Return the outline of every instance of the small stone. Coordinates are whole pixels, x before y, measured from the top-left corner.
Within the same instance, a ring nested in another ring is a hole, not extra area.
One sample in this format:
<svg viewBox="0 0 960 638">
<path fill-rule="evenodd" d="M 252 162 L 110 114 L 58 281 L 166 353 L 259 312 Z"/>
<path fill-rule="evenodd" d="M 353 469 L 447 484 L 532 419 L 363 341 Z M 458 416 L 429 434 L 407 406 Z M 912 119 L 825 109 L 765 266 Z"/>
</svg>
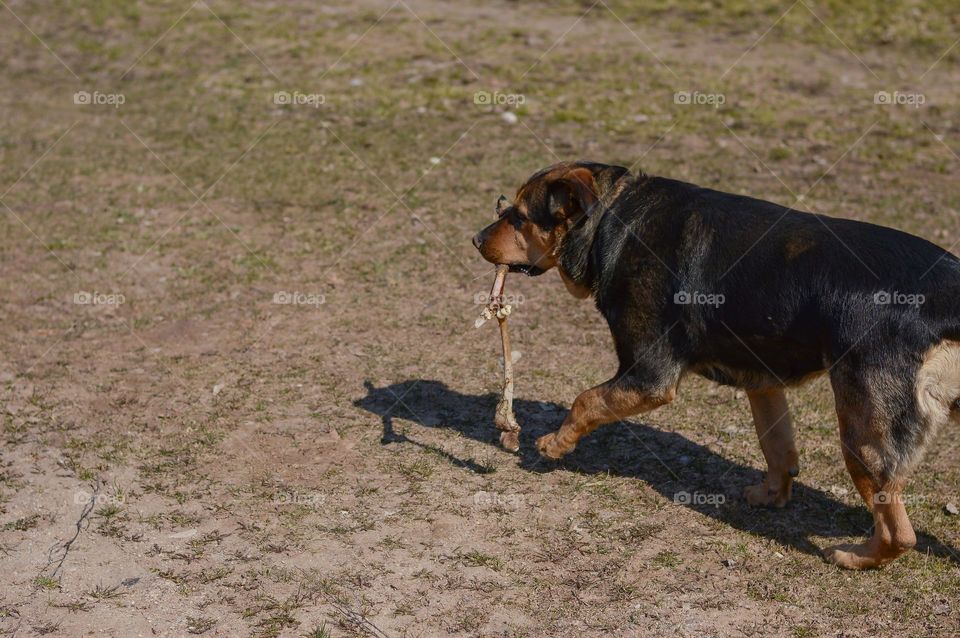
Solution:
<svg viewBox="0 0 960 638">
<path fill-rule="evenodd" d="M 731 568 L 736 566 L 736 561 L 732 560 L 734 559 L 723 559 L 722 564 L 726 567 Z"/>
<path fill-rule="evenodd" d="M 947 514 L 951 515 L 955 515 L 960 514 L 960 508 L 958 508 L 957 504 L 953 502 L 949 502 L 943 507 Z"/>
<path fill-rule="evenodd" d="M 501 119 L 505 122 L 509 124 L 516 124 L 519 120 L 518 116 L 514 112 L 510 111 L 506 111 L 501 114 Z"/>
</svg>

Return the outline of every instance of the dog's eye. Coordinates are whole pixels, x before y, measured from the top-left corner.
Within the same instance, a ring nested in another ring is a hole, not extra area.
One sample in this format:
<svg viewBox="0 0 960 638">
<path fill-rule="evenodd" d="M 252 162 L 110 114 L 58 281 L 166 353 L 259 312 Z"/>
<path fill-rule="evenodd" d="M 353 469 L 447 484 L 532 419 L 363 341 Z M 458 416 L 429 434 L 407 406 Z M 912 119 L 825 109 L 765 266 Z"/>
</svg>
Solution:
<svg viewBox="0 0 960 638">
<path fill-rule="evenodd" d="M 516 208 L 514 207 L 509 207 L 498 214 L 497 219 L 509 218 L 512 224 L 518 222 L 522 223 L 528 221 L 527 217 Z"/>
</svg>

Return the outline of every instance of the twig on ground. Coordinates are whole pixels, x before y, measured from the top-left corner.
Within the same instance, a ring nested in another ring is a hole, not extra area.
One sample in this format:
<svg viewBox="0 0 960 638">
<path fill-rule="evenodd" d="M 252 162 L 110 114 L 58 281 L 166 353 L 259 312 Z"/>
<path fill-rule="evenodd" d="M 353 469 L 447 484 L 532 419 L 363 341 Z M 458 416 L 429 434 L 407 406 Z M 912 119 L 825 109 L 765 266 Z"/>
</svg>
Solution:
<svg viewBox="0 0 960 638">
<path fill-rule="evenodd" d="M 56 578 L 58 582 L 62 582 L 62 569 L 65 561 L 73 545 L 88 522 L 88 519 L 95 507 L 100 488 L 99 481 L 94 484 L 89 498 L 85 503 L 80 515 L 75 524 L 75 530 L 73 536 L 65 541 L 54 544 L 48 551 L 48 562 L 40 572 L 42 576 L 50 567 L 55 565 L 53 571 L 49 574 L 48 578 Z"/>
</svg>

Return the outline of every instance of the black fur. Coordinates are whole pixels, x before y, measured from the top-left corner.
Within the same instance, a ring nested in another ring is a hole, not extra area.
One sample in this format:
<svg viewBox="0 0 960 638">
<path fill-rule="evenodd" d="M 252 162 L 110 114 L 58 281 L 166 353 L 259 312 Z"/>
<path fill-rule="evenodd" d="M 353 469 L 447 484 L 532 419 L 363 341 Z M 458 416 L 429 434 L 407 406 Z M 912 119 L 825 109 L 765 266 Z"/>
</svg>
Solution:
<svg viewBox="0 0 960 638">
<path fill-rule="evenodd" d="M 944 339 L 960 339 L 960 259 L 924 239 L 873 224 L 796 211 L 772 203 L 657 177 L 625 175 L 620 168 L 621 183 L 600 188 L 601 202 L 565 235 L 558 257 L 559 266 L 579 285 L 589 288 L 614 337 L 619 361 L 618 382 L 654 391 L 674 382 L 688 370 L 718 382 L 750 389 L 793 384 L 828 370 L 835 387 L 890 415 L 890 448 L 885 464 L 892 475 L 909 458 L 923 434 L 915 403 L 914 383 L 924 351 Z M 680 303 L 683 292 L 714 303 Z M 899 295 L 899 303 L 882 303 L 884 294 Z M 609 188 L 616 192 L 610 202 L 602 194 Z"/>
</svg>

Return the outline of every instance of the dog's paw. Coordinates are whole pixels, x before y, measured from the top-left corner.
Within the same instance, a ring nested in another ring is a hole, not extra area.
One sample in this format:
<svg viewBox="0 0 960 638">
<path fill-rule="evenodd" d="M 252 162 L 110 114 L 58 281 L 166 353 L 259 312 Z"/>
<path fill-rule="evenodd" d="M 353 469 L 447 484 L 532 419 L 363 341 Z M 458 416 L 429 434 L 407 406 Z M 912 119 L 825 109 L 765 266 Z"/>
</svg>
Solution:
<svg viewBox="0 0 960 638">
<path fill-rule="evenodd" d="M 746 487 L 744 490 L 744 495 L 747 502 L 750 506 L 759 507 L 770 507 L 781 508 L 785 506 L 790 497 L 789 492 L 781 489 L 773 490 L 765 482 L 759 484 Z"/>
<path fill-rule="evenodd" d="M 536 442 L 536 447 L 540 455 L 545 458 L 553 460 L 557 460 L 572 450 L 574 446 L 565 447 L 559 443 L 557 433 L 552 433 L 539 437 Z"/>
<path fill-rule="evenodd" d="M 865 544 L 842 544 L 825 548 L 821 553 L 826 562 L 830 563 L 842 568 L 856 570 L 873 568 L 881 565 L 882 563 L 878 558 L 869 554 Z"/>
</svg>

